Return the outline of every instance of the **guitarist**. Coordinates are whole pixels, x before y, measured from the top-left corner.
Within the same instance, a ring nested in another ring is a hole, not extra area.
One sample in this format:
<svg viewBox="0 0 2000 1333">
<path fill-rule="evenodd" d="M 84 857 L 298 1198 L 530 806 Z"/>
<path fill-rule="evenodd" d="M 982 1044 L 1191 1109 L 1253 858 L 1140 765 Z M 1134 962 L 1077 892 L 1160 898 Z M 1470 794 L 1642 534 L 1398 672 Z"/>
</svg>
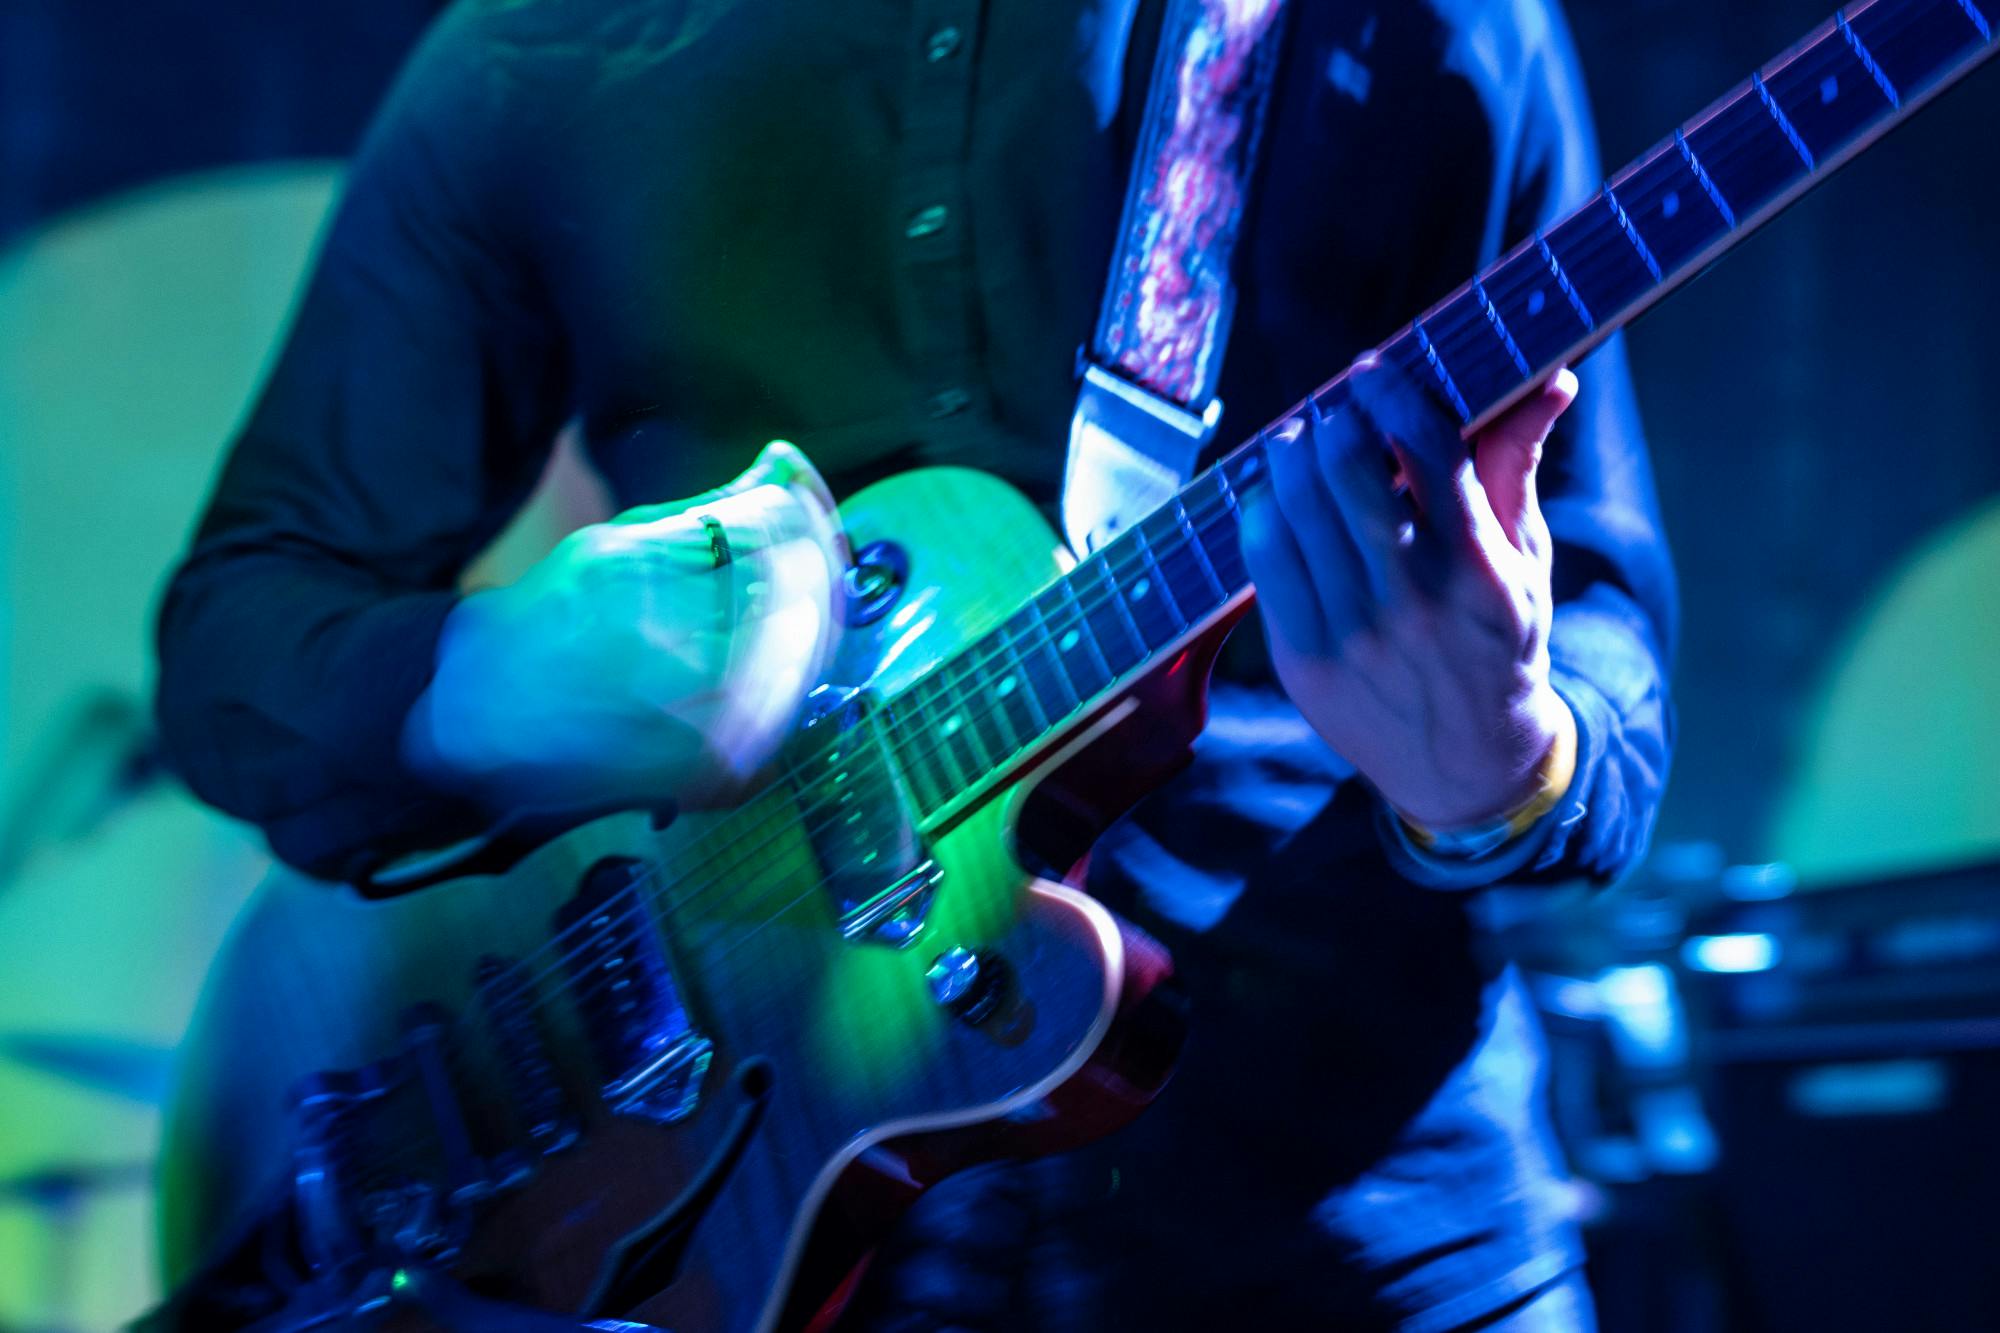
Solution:
<svg viewBox="0 0 2000 1333">
<path fill-rule="evenodd" d="M 769 452 L 697 521 L 668 505 L 585 530 L 514 585 L 462 598 L 453 581 L 529 492 L 561 423 L 575 418 L 616 501 L 645 506 L 741 470 L 750 441 L 797 439 L 837 493 L 916 464 L 972 464 L 1054 504 L 1077 348 L 1091 330 L 1161 23 L 1155 0 L 460 0 L 425 40 L 368 138 L 283 352 L 232 454 L 159 620 L 161 726 L 175 766 L 206 799 L 263 827 L 281 857 L 329 879 L 477 830 L 519 803 L 720 799 L 777 744 L 832 638 L 830 586 L 843 557 L 826 487 L 796 453 Z M 1539 1041 L 1517 976 L 1478 957 L 1468 891 L 1498 881 L 1610 880 L 1641 855 L 1668 767 L 1674 590 L 1622 350 L 1615 342 L 1465 444 L 1427 396 L 1382 365 L 1361 368 L 1357 402 L 1272 459 L 1274 485 L 1250 496 L 1245 538 L 1265 631 L 1235 636 L 1196 763 L 1099 845 L 1090 888 L 1168 943 L 1195 995 L 1197 1020 L 1177 1085 L 1134 1127 L 1070 1158 L 961 1176 L 928 1196 L 876 1262 L 849 1317 L 865 1328 L 1337 1327 L 1579 1329 L 1592 1322 L 1539 1097 Z M 1291 5 L 1221 391 L 1239 431 L 1260 423 L 1594 185 L 1598 165 L 1575 54 L 1553 0 L 1318 1 Z M 755 564 L 756 603 L 717 601 L 705 574 L 723 557 Z"/>
</svg>

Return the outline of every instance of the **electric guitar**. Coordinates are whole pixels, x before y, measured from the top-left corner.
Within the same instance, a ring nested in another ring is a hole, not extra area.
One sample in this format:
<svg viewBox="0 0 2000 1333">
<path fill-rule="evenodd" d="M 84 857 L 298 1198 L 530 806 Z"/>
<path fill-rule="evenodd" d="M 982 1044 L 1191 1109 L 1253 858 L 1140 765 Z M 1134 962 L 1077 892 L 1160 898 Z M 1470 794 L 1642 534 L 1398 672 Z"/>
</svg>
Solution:
<svg viewBox="0 0 2000 1333">
<path fill-rule="evenodd" d="M 1337 378 L 1084 561 L 1072 563 L 1026 499 L 976 471 L 906 473 L 857 493 L 841 510 L 856 551 L 843 649 L 777 779 L 732 811 L 657 826 L 643 811 L 565 832 L 505 869 L 385 899 L 307 889 L 270 891 L 252 905 L 220 957 L 185 1051 L 162 1176 L 167 1276 L 179 1281 L 277 1225 L 304 1261 L 269 1329 L 369 1316 L 451 1328 L 575 1328 L 577 1319 L 626 1319 L 687 1332 L 824 1327 L 881 1228 L 930 1183 L 975 1161 L 1061 1149 L 1137 1114 L 1167 1078 L 1180 1036 L 1164 955 L 1083 894 L 1022 870 L 1014 845 L 1044 866 L 1074 866 L 1099 828 L 1182 765 L 1203 722 L 1208 666 L 1253 596 L 1237 546 L 1238 503 L 1293 420 L 1342 401 Z M 1997 49 L 1976 0 L 1869 0 L 1838 15 L 1378 349 L 1434 392 L 1470 433 L 1706 265 Z"/>
</svg>

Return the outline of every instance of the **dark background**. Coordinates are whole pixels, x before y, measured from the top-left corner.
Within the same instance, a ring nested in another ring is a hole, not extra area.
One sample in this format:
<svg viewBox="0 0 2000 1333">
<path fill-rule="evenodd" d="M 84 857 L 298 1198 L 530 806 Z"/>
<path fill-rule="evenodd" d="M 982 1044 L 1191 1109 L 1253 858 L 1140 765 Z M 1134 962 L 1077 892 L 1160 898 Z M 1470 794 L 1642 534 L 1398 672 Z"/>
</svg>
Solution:
<svg viewBox="0 0 2000 1333">
<path fill-rule="evenodd" d="M 1809 687 L 1871 593 L 1925 536 L 2000 490 L 2000 454 L 1989 438 L 2000 358 L 1985 321 L 2000 295 L 1993 212 L 2000 195 L 2000 76 L 1987 70 L 1852 166 L 1707 278 L 1647 318 L 1631 338 L 1638 381 L 1684 587 L 1685 627 L 1677 672 L 1683 732 L 1661 836 L 1716 840 L 1731 857 L 1754 855 L 1800 745 Z M 401 57 L 436 7 L 430 0 L 143 0 L 0 0 L 0 244 L 59 213 L 155 178 L 262 159 L 345 155 Z M 1821 0 L 1572 1 L 1569 10 L 1588 72 L 1607 164 L 1625 161 L 1826 15 Z"/>
</svg>

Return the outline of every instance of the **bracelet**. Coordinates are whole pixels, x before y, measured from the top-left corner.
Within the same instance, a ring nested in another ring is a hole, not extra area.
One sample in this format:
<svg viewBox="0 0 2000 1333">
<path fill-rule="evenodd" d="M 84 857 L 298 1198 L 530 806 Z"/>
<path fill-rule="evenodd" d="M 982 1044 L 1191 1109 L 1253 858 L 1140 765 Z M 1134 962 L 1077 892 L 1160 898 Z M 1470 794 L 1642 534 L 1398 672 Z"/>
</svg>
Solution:
<svg viewBox="0 0 2000 1333">
<path fill-rule="evenodd" d="M 1575 774 L 1577 738 L 1575 718 L 1566 704 L 1562 708 L 1554 741 L 1537 768 L 1537 789 L 1514 809 L 1495 819 L 1466 829 L 1441 832 L 1430 830 L 1407 816 L 1397 812 L 1414 845 L 1426 853 L 1455 858 L 1472 859 L 1487 855 L 1526 833 L 1534 824 L 1556 807 L 1568 790 Z"/>
</svg>

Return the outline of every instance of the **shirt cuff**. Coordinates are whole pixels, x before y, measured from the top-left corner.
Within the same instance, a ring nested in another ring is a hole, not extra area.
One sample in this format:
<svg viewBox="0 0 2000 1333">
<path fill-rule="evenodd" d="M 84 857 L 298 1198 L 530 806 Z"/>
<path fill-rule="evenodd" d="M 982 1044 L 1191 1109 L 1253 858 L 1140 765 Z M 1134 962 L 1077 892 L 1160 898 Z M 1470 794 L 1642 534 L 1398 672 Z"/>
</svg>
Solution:
<svg viewBox="0 0 2000 1333">
<path fill-rule="evenodd" d="M 1530 869 L 1539 869 L 1558 859 L 1568 831 L 1584 817 L 1587 779 L 1599 762 L 1602 741 L 1588 709 L 1566 683 L 1552 676 L 1552 685 L 1569 710 L 1576 726 L 1575 759 L 1567 789 L 1551 808 L 1519 835 L 1482 856 L 1467 857 L 1440 855 L 1419 845 L 1405 821 L 1386 801 L 1376 797 L 1376 825 L 1391 866 L 1406 879 L 1423 887 L 1450 890 L 1486 888 Z"/>
</svg>

